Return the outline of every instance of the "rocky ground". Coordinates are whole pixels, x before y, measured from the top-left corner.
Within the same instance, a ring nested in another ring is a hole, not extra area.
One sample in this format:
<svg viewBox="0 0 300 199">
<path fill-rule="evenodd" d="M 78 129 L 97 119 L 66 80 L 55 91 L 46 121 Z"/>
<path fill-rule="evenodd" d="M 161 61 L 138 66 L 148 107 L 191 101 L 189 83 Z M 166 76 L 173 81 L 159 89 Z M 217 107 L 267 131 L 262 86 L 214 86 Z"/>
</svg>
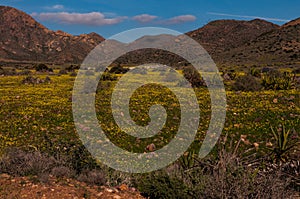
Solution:
<svg viewBox="0 0 300 199">
<path fill-rule="evenodd" d="M 18 198 L 31 199 L 35 198 L 48 199 L 56 199 L 60 198 L 67 199 L 83 199 L 88 198 L 92 199 L 96 198 L 115 199 L 142 199 L 143 197 L 134 188 L 130 188 L 124 184 L 118 187 L 92 186 L 86 184 L 72 179 L 63 179 L 55 178 L 50 176 L 47 180 L 47 182 L 41 182 L 37 180 L 38 178 L 34 176 L 30 177 L 13 177 L 6 174 L 0 174 L 0 198 L 7 199 Z"/>
</svg>

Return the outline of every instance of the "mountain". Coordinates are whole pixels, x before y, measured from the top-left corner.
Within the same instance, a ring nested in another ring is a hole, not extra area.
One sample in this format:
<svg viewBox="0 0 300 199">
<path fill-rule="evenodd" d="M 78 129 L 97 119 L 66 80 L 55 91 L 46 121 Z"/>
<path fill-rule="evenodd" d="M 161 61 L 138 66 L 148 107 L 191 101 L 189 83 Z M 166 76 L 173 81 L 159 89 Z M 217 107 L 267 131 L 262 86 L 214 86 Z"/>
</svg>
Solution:
<svg viewBox="0 0 300 199">
<path fill-rule="evenodd" d="M 280 26 L 274 24 L 260 19 L 256 19 L 251 21 L 226 20 L 222 20 L 214 21 L 209 23 L 203 27 L 193 31 L 187 32 L 186 34 L 202 45 L 211 56 L 215 62 L 220 63 L 227 59 L 224 58 L 225 52 L 235 49 L 255 39 L 259 36 L 268 32 L 276 30 L 280 28 Z M 160 50 L 144 49 L 146 50 L 140 50 L 130 53 L 125 56 L 120 57 L 117 62 L 121 63 L 136 64 L 149 63 L 157 61 L 163 64 L 168 64 L 173 66 L 177 68 L 188 64 L 186 61 L 172 53 L 164 52 Z M 147 39 L 151 39 L 151 36 L 146 38 L 140 38 L 145 40 Z"/>
<path fill-rule="evenodd" d="M 283 25 L 282 27 L 295 26 L 299 24 L 300 24 L 300 18 L 298 18 L 296 19 L 291 21 Z"/>
<path fill-rule="evenodd" d="M 295 63 L 300 62 L 300 19 L 296 19 L 281 26 L 281 27 L 265 33 L 259 36 L 255 39 L 246 43 L 245 44 L 226 52 L 221 55 L 224 63 L 259 64 L 291 64 Z"/>
<path fill-rule="evenodd" d="M 21 11 L 11 7 L 4 6 L 0 6 L 0 60 L 10 60 L 40 62 L 65 63 L 80 63 L 90 51 L 92 49 L 105 39 L 96 33 L 84 34 L 76 36 L 60 31 L 53 31 L 48 29 L 36 21 L 29 15 Z"/>
<path fill-rule="evenodd" d="M 200 43 L 209 53 L 214 59 L 220 59 L 219 55 L 229 50 L 233 49 L 242 45 L 256 38 L 260 35 L 267 32 L 278 29 L 279 26 L 269 22 L 258 19 L 250 21 L 226 20 L 221 20 L 213 21 L 201 28 L 187 33 L 186 34 L 194 39 Z"/>
<path fill-rule="evenodd" d="M 250 21 L 226 20 L 220 20 L 211 22 L 201 28 L 185 33 L 204 47 L 217 64 L 237 65 L 250 64 L 268 64 L 283 63 L 287 64 L 300 62 L 300 17 L 283 25 L 279 26 L 263 20 L 257 19 Z M 105 39 L 96 33 L 84 34 L 76 36 L 60 31 L 52 31 L 36 21 L 29 15 L 12 7 L 0 6 L 0 61 L 4 62 L 11 61 L 44 62 L 63 64 L 64 63 L 81 63 L 88 53 L 96 46 Z M 114 63 L 129 64 L 143 64 L 157 62 L 163 64 L 171 65 L 178 68 L 188 64 L 184 59 L 172 53 L 160 50 L 148 49 L 144 49 L 128 53 L 117 59 Z M 144 37 L 137 41 L 137 45 L 142 41 L 151 41 L 155 37 Z M 161 42 L 166 43 L 167 41 L 160 40 Z"/>
</svg>

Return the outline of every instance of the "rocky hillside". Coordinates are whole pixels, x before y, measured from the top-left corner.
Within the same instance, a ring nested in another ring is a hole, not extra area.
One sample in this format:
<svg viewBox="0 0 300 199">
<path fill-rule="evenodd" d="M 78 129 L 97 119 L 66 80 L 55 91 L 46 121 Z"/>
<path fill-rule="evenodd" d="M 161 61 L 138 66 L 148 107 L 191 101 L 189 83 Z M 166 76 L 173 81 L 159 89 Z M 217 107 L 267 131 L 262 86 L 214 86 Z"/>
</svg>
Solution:
<svg viewBox="0 0 300 199">
<path fill-rule="evenodd" d="M 273 30 L 265 33 L 261 35 L 255 39 L 244 44 L 239 47 L 232 49 L 231 50 L 221 54 L 222 59 L 223 62 L 228 63 L 256 64 L 270 64 L 274 63 L 285 64 L 294 64 L 300 61 L 300 19 L 297 19 L 285 24 L 279 28 Z"/>
<path fill-rule="evenodd" d="M 56 63 L 78 63 L 82 61 L 88 52 L 105 39 L 96 33 L 84 34 L 76 36 L 60 31 L 51 31 L 36 21 L 29 15 L 12 7 L 0 6 L 0 56 L 1 60 L 35 61 L 51 62 Z"/>
<path fill-rule="evenodd" d="M 276 30 L 280 28 L 279 26 L 269 22 L 262 20 L 257 19 L 250 21 L 224 20 L 213 21 L 201 28 L 187 33 L 186 34 L 201 44 L 211 56 L 215 62 L 220 63 L 225 61 L 230 60 L 231 57 L 223 57 L 229 55 L 225 53 L 244 45 L 247 43 L 252 41 L 261 35 Z M 145 50 L 140 50 L 126 55 L 117 60 L 120 63 L 137 64 L 158 62 L 164 64 L 170 64 L 178 68 L 183 66 L 187 64 L 187 62 L 175 54 L 164 52 L 160 50 L 153 50 L 147 49 Z"/>
<path fill-rule="evenodd" d="M 220 20 L 211 22 L 199 29 L 186 33 L 186 34 L 202 44 L 205 49 L 214 57 L 218 57 L 219 54 L 232 49 L 240 46 L 247 42 L 248 42 L 256 38 L 262 34 L 279 28 L 279 26 L 269 22 L 262 20 L 257 19 L 250 21 L 226 20 Z"/>
</svg>

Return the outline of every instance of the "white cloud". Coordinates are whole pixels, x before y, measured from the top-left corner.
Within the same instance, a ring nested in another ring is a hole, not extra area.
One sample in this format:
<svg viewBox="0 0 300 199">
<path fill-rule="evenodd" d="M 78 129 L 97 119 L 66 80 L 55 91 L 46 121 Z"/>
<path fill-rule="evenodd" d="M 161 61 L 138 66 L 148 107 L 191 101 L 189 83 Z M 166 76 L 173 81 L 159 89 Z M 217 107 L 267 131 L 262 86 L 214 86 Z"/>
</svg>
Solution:
<svg viewBox="0 0 300 199">
<path fill-rule="evenodd" d="M 157 18 L 157 16 L 146 14 L 142 14 L 140 15 L 134 16 L 132 19 L 139 22 L 143 23 L 147 23 L 152 21 Z"/>
<path fill-rule="evenodd" d="M 50 21 L 63 24 L 80 25 L 100 26 L 107 25 L 111 25 L 120 23 L 129 18 L 130 17 L 124 16 L 118 16 L 114 13 L 110 13 L 92 12 L 88 13 L 64 12 L 44 12 L 40 13 L 32 13 L 31 16 L 41 21 Z M 165 25 L 173 24 L 177 24 L 194 21 L 196 20 L 196 17 L 192 15 L 183 15 L 177 16 L 167 19 L 161 19 L 160 21 L 158 16 L 147 14 L 140 14 L 142 15 L 137 15 L 130 18 L 132 20 L 142 23 L 150 23 L 152 22 L 158 24 L 167 24 Z M 55 9 L 64 9 L 63 5 L 55 5 L 50 8 Z"/>
<path fill-rule="evenodd" d="M 197 18 L 193 15 L 179 15 L 181 16 L 177 16 L 164 20 L 162 20 L 158 23 L 167 24 L 178 24 L 188 22 L 195 21 L 196 19 Z"/>
<path fill-rule="evenodd" d="M 211 15 L 222 16 L 235 17 L 240 18 L 255 19 L 260 19 L 269 21 L 284 22 L 288 22 L 291 20 L 276 18 L 272 18 L 266 17 L 256 16 L 240 15 L 229 14 L 223 13 L 208 12 L 207 14 Z"/>
<path fill-rule="evenodd" d="M 64 6 L 62 5 L 55 5 L 51 7 L 54 9 L 58 9 L 59 10 L 64 9 Z"/>
<path fill-rule="evenodd" d="M 46 12 L 48 13 L 32 13 L 31 15 L 42 21 L 53 21 L 59 23 L 66 24 L 87 25 L 100 26 L 105 25 L 109 25 L 121 23 L 123 20 L 127 18 L 128 17 L 122 17 L 106 18 L 106 17 L 103 13 L 97 12 L 83 13 L 79 13 L 59 12 L 55 13 L 51 12 Z"/>
<path fill-rule="evenodd" d="M 51 11 L 60 11 L 65 10 L 65 9 L 64 5 L 57 4 L 57 5 L 42 7 L 46 10 Z"/>
</svg>

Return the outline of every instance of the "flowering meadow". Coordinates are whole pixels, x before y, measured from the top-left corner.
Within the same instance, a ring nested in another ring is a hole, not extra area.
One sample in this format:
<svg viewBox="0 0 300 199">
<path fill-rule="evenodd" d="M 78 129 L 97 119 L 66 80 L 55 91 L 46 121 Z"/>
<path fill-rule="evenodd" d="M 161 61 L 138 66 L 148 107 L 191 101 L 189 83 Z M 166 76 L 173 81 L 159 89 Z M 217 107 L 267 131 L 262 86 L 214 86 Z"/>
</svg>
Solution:
<svg viewBox="0 0 300 199">
<path fill-rule="evenodd" d="M 67 75 L 52 75 L 50 83 L 36 84 L 25 84 L 21 83 L 25 76 L 4 76 L 0 77 L 1 100 L 0 129 L 1 134 L 0 147 L 1 152 L 8 147 L 32 147 L 41 150 L 49 150 L 51 144 L 51 150 L 63 151 L 67 146 L 75 146 L 80 143 L 74 126 L 72 112 L 72 91 L 75 78 Z M 227 91 L 227 114 L 223 134 L 227 134 L 238 139 L 242 135 L 246 135 L 250 145 L 255 143 L 260 147 L 265 147 L 267 143 L 272 142 L 271 126 L 276 127 L 283 124 L 288 128 L 300 129 L 300 109 L 299 90 L 293 89 L 292 90 L 276 91 L 269 91 L 245 92 Z M 109 137 L 115 144 L 128 150 L 135 150 L 142 152 L 152 141 L 157 147 L 161 147 L 168 143 L 176 133 L 180 117 L 180 108 L 178 102 L 170 90 L 157 85 L 151 85 L 143 87 L 137 90 L 132 97 L 130 107 L 133 120 L 140 125 L 147 125 L 150 119 L 148 113 L 149 109 L 153 104 L 160 103 L 164 105 L 167 109 L 169 120 L 160 136 L 156 136 L 152 139 L 146 139 L 140 140 L 126 134 L 119 129 L 112 116 L 110 99 L 116 81 L 101 81 L 98 87 L 96 101 L 96 109 L 99 122 Z M 208 90 L 204 88 L 195 88 L 201 112 L 199 127 L 196 142 L 200 143 L 208 127 L 210 116 L 210 102 Z M 37 74 L 36 76 L 42 79 L 47 75 Z"/>
</svg>

